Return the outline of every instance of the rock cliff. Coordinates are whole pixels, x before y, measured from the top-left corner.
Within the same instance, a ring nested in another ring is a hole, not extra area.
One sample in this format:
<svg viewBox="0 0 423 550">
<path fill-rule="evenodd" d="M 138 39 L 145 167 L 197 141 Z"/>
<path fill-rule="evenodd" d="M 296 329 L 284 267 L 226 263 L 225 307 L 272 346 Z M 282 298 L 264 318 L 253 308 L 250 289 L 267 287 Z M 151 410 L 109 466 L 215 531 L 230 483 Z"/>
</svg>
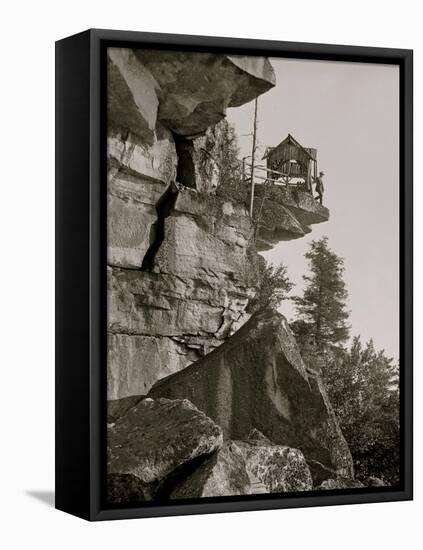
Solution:
<svg viewBox="0 0 423 550">
<path fill-rule="evenodd" d="M 108 284 L 109 293 L 108 332 L 108 397 L 112 399 L 146 393 L 158 379 L 182 369 L 218 346 L 249 318 L 245 312 L 249 299 L 255 294 L 257 251 L 268 248 L 280 240 L 303 236 L 310 222 L 323 221 L 327 213 L 312 200 L 290 194 L 284 201 L 279 195 L 278 202 L 268 197 L 265 207 L 272 205 L 274 215 L 266 217 L 261 225 L 257 242 L 253 243 L 254 229 L 246 208 L 196 190 L 195 173 L 195 155 L 190 156 L 190 139 L 205 133 L 208 128 L 224 117 L 226 108 L 241 105 L 274 86 L 275 79 L 272 67 L 266 58 L 150 51 L 110 48 L 108 52 Z"/>
<path fill-rule="evenodd" d="M 266 59 L 219 55 L 160 52 L 111 48 L 108 52 L 108 269 L 109 309 L 108 397 L 112 399 L 146 393 L 155 381 L 186 366 L 216 347 L 242 323 L 248 300 L 254 293 L 254 257 L 252 250 L 253 227 L 245 207 L 213 199 L 195 188 L 195 166 L 191 171 L 190 140 L 224 117 L 226 108 L 247 102 L 272 87 L 275 81 L 272 67 Z"/>
<path fill-rule="evenodd" d="M 258 185 L 256 206 L 262 202 L 263 213 L 257 231 L 245 207 L 205 191 L 213 187 L 198 183 L 194 141 L 225 116 L 226 108 L 244 104 L 276 85 L 273 70 L 267 58 L 150 51 L 110 48 L 108 54 L 108 299 L 109 497 L 115 502 L 144 500 L 159 496 L 169 498 L 306 490 L 328 479 L 352 479 L 352 459 L 317 373 L 307 372 L 285 319 L 271 310 L 251 317 L 246 308 L 256 292 L 258 251 L 271 248 L 275 243 L 304 236 L 313 224 L 327 220 L 330 213 L 307 193 L 274 187 L 269 193 Z M 252 429 L 264 433 L 259 444 L 250 437 Z"/>
</svg>

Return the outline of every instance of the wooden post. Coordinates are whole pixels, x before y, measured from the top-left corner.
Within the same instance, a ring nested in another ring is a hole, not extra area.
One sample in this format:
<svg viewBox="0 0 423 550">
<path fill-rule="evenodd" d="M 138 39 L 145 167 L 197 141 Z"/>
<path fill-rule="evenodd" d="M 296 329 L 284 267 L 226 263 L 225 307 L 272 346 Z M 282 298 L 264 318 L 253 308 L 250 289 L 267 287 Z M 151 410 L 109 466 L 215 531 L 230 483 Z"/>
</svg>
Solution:
<svg viewBox="0 0 423 550">
<path fill-rule="evenodd" d="M 250 211 L 250 217 L 253 217 L 254 193 L 254 176 L 255 154 L 256 144 L 257 122 L 257 114 L 258 100 L 256 97 L 255 102 L 254 112 L 253 135 L 252 151 L 251 172 L 251 188 Z"/>
</svg>

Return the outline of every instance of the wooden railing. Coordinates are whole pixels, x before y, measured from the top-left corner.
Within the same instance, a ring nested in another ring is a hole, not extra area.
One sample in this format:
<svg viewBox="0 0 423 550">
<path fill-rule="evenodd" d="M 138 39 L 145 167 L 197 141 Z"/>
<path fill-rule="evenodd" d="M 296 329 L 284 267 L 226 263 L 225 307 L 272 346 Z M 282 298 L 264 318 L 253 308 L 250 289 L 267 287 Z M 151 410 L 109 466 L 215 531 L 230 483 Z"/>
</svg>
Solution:
<svg viewBox="0 0 423 550">
<path fill-rule="evenodd" d="M 289 181 L 289 179 L 294 177 L 289 175 L 289 174 L 270 169 L 263 165 L 254 165 L 255 172 L 262 172 L 266 175 L 254 173 L 254 180 L 258 180 L 257 183 L 272 183 L 283 186 L 296 188 L 306 186 L 306 179 L 301 176 L 293 176 L 298 180 L 300 179 L 301 181 Z M 243 181 L 247 183 L 251 181 L 251 177 L 244 173 Z M 251 169 L 251 165 L 247 163 L 243 164 L 247 169 Z M 275 177 L 269 177 L 269 173 L 273 176 Z"/>
</svg>

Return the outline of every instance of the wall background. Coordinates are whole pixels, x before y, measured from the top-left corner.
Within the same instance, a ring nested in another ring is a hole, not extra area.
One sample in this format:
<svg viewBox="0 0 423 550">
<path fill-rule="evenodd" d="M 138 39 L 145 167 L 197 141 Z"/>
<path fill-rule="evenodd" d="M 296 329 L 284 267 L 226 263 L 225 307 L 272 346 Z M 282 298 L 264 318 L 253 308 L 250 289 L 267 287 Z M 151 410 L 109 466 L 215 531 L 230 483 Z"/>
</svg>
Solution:
<svg viewBox="0 0 423 550">
<path fill-rule="evenodd" d="M 421 53 L 423 46 L 418 3 L 412 0 L 376 2 L 357 0 L 347 3 L 325 0 L 305 0 L 287 5 L 266 0 L 239 3 L 216 0 L 212 3 L 160 1 L 156 2 L 93 0 L 62 3 L 40 0 L 9 3 L 2 7 L 2 78 L 0 110 L 2 163 L 1 168 L 0 228 L 1 242 L 0 299 L 2 390 L 0 402 L 2 451 L 0 455 L 2 477 L 0 502 L 2 526 L 0 540 L 4 548 L 89 548 L 110 549 L 142 546 L 160 548 L 266 548 L 282 545 L 327 550 L 341 547 L 345 550 L 378 547 L 388 550 L 404 545 L 415 548 L 413 541 L 421 539 L 422 489 L 422 438 L 418 436 L 423 416 L 421 400 L 416 400 L 415 502 L 144 520 L 90 524 L 56 511 L 45 503 L 52 500 L 54 457 L 54 58 L 54 40 L 91 27 L 334 43 L 415 48 L 415 152 L 421 151 L 423 144 L 421 127 L 423 86 Z M 417 209 L 423 201 L 421 164 L 416 153 L 415 171 L 416 243 L 422 241 L 423 223 Z M 416 340 L 422 329 L 421 304 L 422 255 L 416 245 Z M 419 369 L 423 351 L 415 347 L 415 385 L 418 393 L 422 379 Z"/>
</svg>

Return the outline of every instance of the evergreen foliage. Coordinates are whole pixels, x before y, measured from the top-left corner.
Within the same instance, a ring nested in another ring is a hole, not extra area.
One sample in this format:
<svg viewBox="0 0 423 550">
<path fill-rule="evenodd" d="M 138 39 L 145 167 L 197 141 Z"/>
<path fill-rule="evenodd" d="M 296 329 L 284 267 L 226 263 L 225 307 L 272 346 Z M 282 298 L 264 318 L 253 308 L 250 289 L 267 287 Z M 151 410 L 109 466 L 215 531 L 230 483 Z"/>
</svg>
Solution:
<svg viewBox="0 0 423 550">
<path fill-rule="evenodd" d="M 347 292 L 343 278 L 344 266 L 344 261 L 329 249 L 327 236 L 312 242 L 310 249 L 305 256 L 309 262 L 310 274 L 303 276 L 306 286 L 302 295 L 294 298 L 298 315 L 298 323 L 294 328 L 294 332 L 299 332 L 301 337 L 307 336 L 313 340 L 316 350 L 321 351 L 329 344 L 335 345 L 347 341 L 349 333 L 349 328 L 346 322 L 349 314 L 346 308 Z"/>
<path fill-rule="evenodd" d="M 287 298 L 287 295 L 293 287 L 293 283 L 289 279 L 287 269 L 283 264 L 275 265 L 271 263 L 267 263 L 263 257 L 259 256 L 257 279 L 258 283 L 258 289 L 256 295 L 250 302 L 248 308 L 249 312 L 254 312 L 259 311 L 268 307 L 278 308 L 283 300 Z"/>
</svg>

